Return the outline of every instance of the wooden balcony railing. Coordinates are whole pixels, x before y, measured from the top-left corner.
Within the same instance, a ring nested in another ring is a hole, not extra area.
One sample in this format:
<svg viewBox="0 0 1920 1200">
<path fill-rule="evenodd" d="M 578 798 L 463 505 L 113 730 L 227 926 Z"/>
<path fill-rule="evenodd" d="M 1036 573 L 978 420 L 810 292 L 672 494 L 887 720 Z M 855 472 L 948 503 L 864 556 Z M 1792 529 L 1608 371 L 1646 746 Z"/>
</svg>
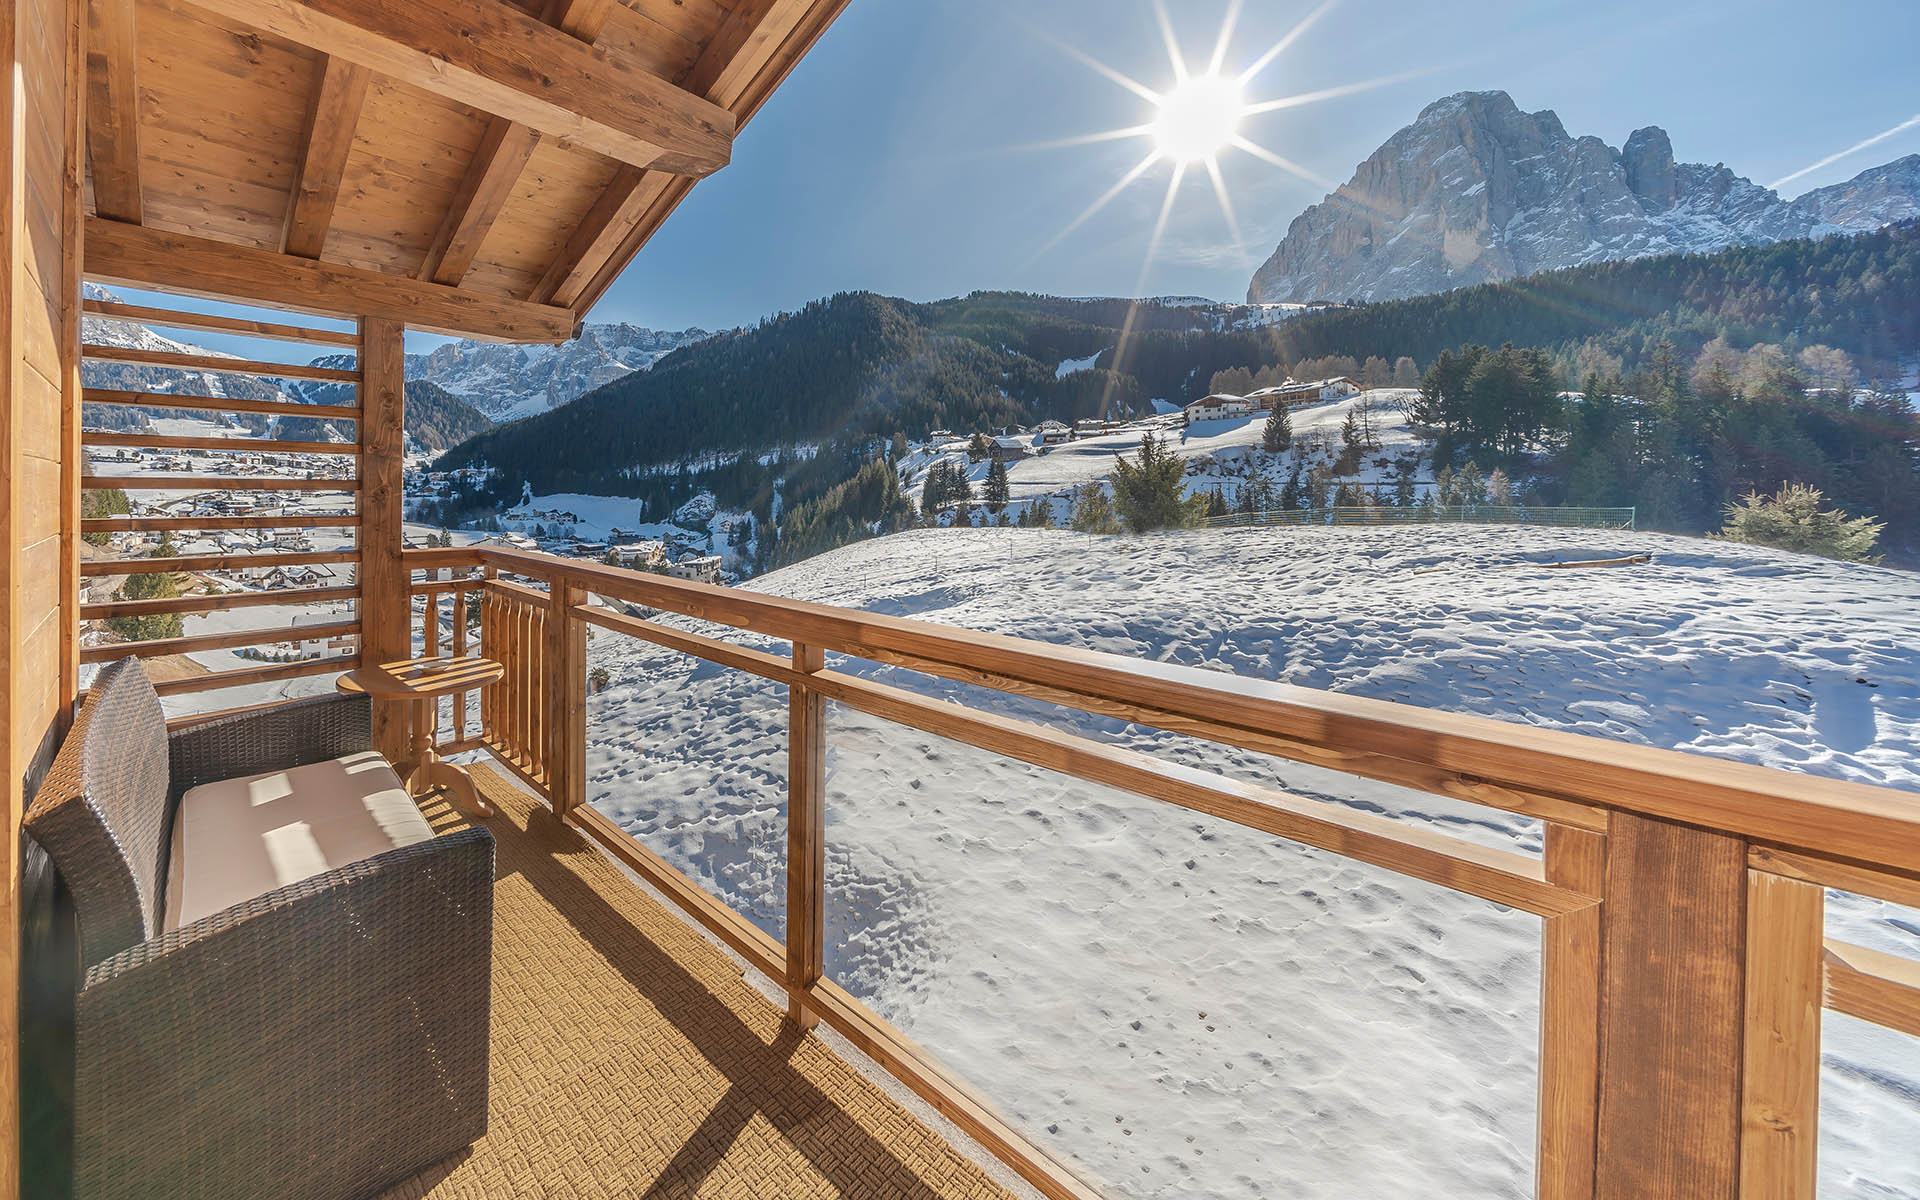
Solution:
<svg viewBox="0 0 1920 1200">
<path fill-rule="evenodd" d="M 1920 796 L 1643 747 L 766 596 L 537 554 L 488 547 L 408 553 L 412 569 L 486 572 L 424 587 L 461 598 L 481 593 L 480 640 L 455 643 L 506 663 L 507 675 L 483 703 L 483 742 L 574 823 L 784 989 L 799 1024 L 828 1023 L 1052 1198 L 1094 1194 L 907 1039 L 823 974 L 825 701 L 1067 775 L 1118 788 L 1542 916 L 1537 1195 L 1543 1200 L 1640 1197 L 1813 1198 L 1823 1007 L 1920 1037 L 1920 963 L 1826 938 L 1825 888 L 1920 906 Z M 585 631 L 590 625 L 785 684 L 790 692 L 787 938 L 783 946 L 585 803 Z M 1145 754 L 825 669 L 831 651 L 1538 818 L 1546 831 L 1541 858 L 1490 848 L 1343 806 L 1173 765 Z M 790 641 L 791 656 L 770 655 L 619 610 L 656 609 Z"/>
</svg>

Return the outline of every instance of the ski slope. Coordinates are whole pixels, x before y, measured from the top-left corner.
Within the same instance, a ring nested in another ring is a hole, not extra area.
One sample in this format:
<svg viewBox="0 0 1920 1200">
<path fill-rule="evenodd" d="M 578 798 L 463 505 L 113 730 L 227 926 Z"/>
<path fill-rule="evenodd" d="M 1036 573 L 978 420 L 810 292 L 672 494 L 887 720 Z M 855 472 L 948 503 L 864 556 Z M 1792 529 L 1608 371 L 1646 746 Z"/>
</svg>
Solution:
<svg viewBox="0 0 1920 1200">
<path fill-rule="evenodd" d="M 1531 1197 L 1538 1021 L 1538 918 L 834 708 L 829 721 L 829 972 L 988 1095 L 1018 1125 L 1114 1197 Z M 753 589 L 1249 676 L 1920 790 L 1920 580 L 1910 574 L 1687 538 L 1521 528 L 1224 530 L 1101 540 L 1050 530 L 924 530 L 856 544 L 755 580 Z M 784 884 L 785 695 L 778 687 L 599 631 L 588 652 L 613 683 L 589 702 L 591 802 L 777 936 Z M 1920 1197 L 1920 1042 L 1830 1014 L 1823 1088 L 1822 1197 Z M 853 661 L 835 667 L 1061 727 L 1193 765 L 1367 808 L 1485 843 L 1537 855 L 1539 826 L 1522 818 Z M 1834 897 L 1828 918 L 1837 937 L 1920 958 L 1920 914 L 1856 897 Z M 1652 565 L 1553 572 L 1529 564 L 1644 552 Z M 726 630 L 732 641 L 787 647 Z"/>
</svg>

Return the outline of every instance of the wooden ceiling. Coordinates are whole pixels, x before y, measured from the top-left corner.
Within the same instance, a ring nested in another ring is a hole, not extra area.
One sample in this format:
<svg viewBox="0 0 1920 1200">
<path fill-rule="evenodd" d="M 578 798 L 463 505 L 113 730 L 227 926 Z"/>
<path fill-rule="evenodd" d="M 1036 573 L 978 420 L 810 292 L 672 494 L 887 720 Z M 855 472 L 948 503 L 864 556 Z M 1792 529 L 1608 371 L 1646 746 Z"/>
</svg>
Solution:
<svg viewBox="0 0 1920 1200">
<path fill-rule="evenodd" d="M 843 8 L 847 0 L 90 0 L 87 66 L 87 274 L 100 279 L 340 315 L 394 317 L 416 328 L 510 341 L 563 340 L 697 180 L 728 163 L 734 136 Z"/>
</svg>

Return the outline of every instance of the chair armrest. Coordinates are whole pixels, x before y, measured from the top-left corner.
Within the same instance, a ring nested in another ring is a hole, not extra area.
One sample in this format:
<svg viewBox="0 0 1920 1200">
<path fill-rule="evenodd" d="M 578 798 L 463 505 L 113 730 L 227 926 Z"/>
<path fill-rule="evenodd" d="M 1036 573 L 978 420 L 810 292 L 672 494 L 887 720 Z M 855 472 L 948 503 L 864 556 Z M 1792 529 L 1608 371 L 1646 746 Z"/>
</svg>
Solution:
<svg viewBox="0 0 1920 1200">
<path fill-rule="evenodd" d="M 201 784 L 324 761 L 373 748 L 370 698 L 363 695 L 319 696 L 190 726 L 169 734 L 170 798 L 174 803 L 189 790 Z"/>
<path fill-rule="evenodd" d="M 494 841 L 478 826 L 381 854 L 271 892 L 114 955 L 91 968 L 76 999 L 75 1196 L 132 1194 L 176 1180 L 197 1197 L 367 1195 L 467 1145 L 485 1130 L 490 1001 Z"/>
</svg>

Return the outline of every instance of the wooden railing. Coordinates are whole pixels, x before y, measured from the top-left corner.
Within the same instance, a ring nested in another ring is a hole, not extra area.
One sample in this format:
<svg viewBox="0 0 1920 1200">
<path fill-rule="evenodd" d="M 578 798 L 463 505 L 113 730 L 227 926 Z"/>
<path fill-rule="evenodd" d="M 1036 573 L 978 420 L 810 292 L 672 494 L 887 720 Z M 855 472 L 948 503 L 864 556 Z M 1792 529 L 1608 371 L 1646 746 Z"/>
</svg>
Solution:
<svg viewBox="0 0 1920 1200">
<path fill-rule="evenodd" d="M 1920 1036 L 1920 964 L 1826 938 L 1824 888 L 1920 906 L 1920 795 L 778 598 L 488 546 L 409 554 L 415 568 L 481 568 L 528 582 L 485 581 L 483 652 L 510 665 L 488 702 L 487 742 L 564 815 L 788 992 L 790 1013 L 803 1027 L 823 1020 L 893 1073 L 1051 1198 L 1094 1194 L 957 1080 L 823 974 L 825 701 L 1088 781 L 1108 785 L 1542 916 L 1537 1195 L 1544 1200 L 1643 1197 L 1809 1200 L 1815 1190 L 1822 1007 Z M 787 942 L 777 942 L 585 803 L 584 630 L 592 625 L 787 685 L 790 698 Z M 1490 848 L 1344 806 L 1169 764 L 1145 754 L 825 669 L 830 651 L 1539 818 L 1546 834 L 1541 858 Z M 588 601 L 595 596 L 788 640 L 791 656 L 771 655 Z"/>
</svg>

